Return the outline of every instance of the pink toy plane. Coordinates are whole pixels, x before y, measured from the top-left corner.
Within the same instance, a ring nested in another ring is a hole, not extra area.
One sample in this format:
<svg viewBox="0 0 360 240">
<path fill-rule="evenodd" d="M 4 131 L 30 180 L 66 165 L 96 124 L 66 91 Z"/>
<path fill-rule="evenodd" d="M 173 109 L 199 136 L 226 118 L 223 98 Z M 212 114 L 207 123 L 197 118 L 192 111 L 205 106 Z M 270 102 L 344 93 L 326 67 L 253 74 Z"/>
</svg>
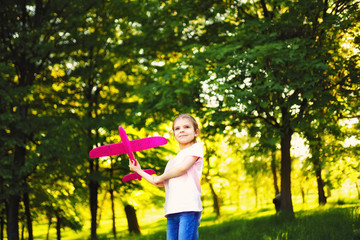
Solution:
<svg viewBox="0 0 360 240">
<path fill-rule="evenodd" d="M 133 152 L 139 151 L 152 148 L 166 144 L 167 140 L 163 137 L 155 136 L 157 137 L 150 137 L 129 141 L 128 137 L 123 127 L 119 125 L 119 132 L 122 142 L 113 144 L 106 145 L 94 148 L 89 153 L 89 158 L 96 158 L 100 157 L 118 155 L 127 153 L 131 161 L 136 163 L 135 158 Z M 130 181 L 136 179 L 140 180 L 143 178 L 139 174 L 135 173 L 131 173 L 123 177 L 122 181 L 125 182 Z M 151 175 L 157 173 L 152 169 L 143 170 Z"/>
</svg>

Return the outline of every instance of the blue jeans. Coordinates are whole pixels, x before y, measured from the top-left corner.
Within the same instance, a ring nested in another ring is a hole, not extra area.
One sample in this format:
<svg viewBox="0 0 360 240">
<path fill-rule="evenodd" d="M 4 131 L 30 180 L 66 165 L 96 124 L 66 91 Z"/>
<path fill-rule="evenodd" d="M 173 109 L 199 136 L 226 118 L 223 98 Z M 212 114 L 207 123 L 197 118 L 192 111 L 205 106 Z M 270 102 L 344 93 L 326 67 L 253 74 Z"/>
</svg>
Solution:
<svg viewBox="0 0 360 240">
<path fill-rule="evenodd" d="M 168 215 L 167 218 L 167 240 L 198 240 L 198 228 L 200 224 L 201 212 L 180 212 L 182 213 L 177 213 Z"/>
</svg>

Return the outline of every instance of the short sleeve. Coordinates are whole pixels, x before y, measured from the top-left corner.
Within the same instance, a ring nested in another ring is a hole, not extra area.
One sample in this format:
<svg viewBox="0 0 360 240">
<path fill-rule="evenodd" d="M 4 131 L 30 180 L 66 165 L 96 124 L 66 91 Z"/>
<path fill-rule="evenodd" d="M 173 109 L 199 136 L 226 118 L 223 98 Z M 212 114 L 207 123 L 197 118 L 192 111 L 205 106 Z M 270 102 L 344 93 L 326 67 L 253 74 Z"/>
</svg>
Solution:
<svg viewBox="0 0 360 240">
<path fill-rule="evenodd" d="M 200 143 L 196 143 L 194 144 L 189 148 L 185 150 L 187 150 L 185 156 L 193 156 L 203 158 L 203 151 L 204 153 L 203 147 Z"/>
</svg>

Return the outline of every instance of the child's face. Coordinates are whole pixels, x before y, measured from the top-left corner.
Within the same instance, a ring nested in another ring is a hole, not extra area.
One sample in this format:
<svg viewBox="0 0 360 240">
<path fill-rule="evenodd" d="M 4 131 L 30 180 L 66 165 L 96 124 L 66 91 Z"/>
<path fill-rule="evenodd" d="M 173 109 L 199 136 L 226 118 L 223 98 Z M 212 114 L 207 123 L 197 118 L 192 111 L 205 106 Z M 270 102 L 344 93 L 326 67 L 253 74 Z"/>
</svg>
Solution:
<svg viewBox="0 0 360 240">
<path fill-rule="evenodd" d="M 198 136 L 198 130 L 194 130 L 194 126 L 190 119 L 184 118 L 180 118 L 175 121 L 174 126 L 174 134 L 175 138 L 179 143 L 181 148 L 186 147 L 194 143 L 195 137 Z"/>
</svg>

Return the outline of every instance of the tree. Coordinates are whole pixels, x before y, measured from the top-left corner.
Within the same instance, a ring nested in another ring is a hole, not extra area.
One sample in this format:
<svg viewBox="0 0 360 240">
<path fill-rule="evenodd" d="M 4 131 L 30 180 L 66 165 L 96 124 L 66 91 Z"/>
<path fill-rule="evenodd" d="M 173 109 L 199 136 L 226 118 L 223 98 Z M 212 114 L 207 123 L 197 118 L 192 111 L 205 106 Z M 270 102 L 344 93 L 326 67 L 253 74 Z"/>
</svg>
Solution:
<svg viewBox="0 0 360 240">
<path fill-rule="evenodd" d="M 320 125 L 322 121 L 323 123 L 324 118 L 319 118 L 318 117 L 319 121 L 313 121 L 312 123 L 313 127 L 311 127 L 307 130 L 305 130 L 305 135 L 308 141 L 309 146 L 310 150 L 311 156 L 310 160 L 313 165 L 313 167 L 317 183 L 318 189 L 318 199 L 319 205 L 325 205 L 327 201 L 325 194 L 324 187 L 324 183 L 322 175 L 323 166 L 326 159 L 326 155 L 325 150 L 323 136 L 324 138 L 325 127 Z"/>
<path fill-rule="evenodd" d="M 219 177 L 219 173 L 217 173 L 213 166 L 214 164 L 214 159 L 221 159 L 219 155 L 220 153 L 221 143 L 219 140 L 219 135 L 213 134 L 212 135 L 209 131 L 201 136 L 203 140 L 205 149 L 204 162 L 204 168 L 203 172 L 205 182 L 207 182 L 211 192 L 213 203 L 213 210 L 218 219 L 221 215 L 221 200 L 219 194 L 215 190 L 214 183 L 216 183 L 216 178 Z M 204 128 L 202 132 L 206 132 Z M 213 144 L 217 142 L 219 144 Z"/>
<path fill-rule="evenodd" d="M 217 29 L 227 38 L 222 41 L 210 44 L 206 51 L 197 55 L 197 62 L 201 61 L 208 63 L 202 67 L 208 69 L 207 77 L 202 76 L 207 88 L 216 90 L 206 96 L 216 98 L 215 106 L 218 110 L 214 114 L 214 119 L 221 119 L 224 124 L 234 125 L 238 122 L 247 121 L 251 119 L 258 119 L 274 128 L 280 137 L 281 151 L 281 211 L 293 215 L 291 195 L 291 158 L 290 151 L 292 134 L 296 131 L 302 131 L 301 123 L 308 114 L 309 107 L 316 101 L 318 107 L 327 105 L 330 101 L 337 102 L 336 98 L 327 86 L 331 85 L 344 86 L 350 82 L 354 84 L 355 78 L 349 74 L 342 74 L 340 78 L 336 77 L 344 70 L 338 63 L 349 64 L 353 66 L 351 58 L 345 58 L 335 53 L 339 47 L 339 43 L 334 36 L 342 36 L 344 32 L 349 31 L 353 25 L 358 12 L 358 6 L 356 1 L 343 3 L 333 2 L 315 2 L 271 1 L 257 1 L 253 3 L 233 4 L 227 13 L 221 15 L 224 20 Z"/>
<path fill-rule="evenodd" d="M 0 40 L 1 62 L 3 78 L 1 78 L 1 96 L 2 100 L 1 116 L 4 120 L 1 135 L 2 144 L 1 151 L 3 161 L 1 161 L 2 197 L 7 202 L 7 230 L 9 239 L 19 239 L 18 223 L 19 205 L 22 196 L 27 194 L 26 181 L 35 171 L 39 163 L 37 158 L 29 157 L 29 153 L 34 152 L 37 146 L 36 142 L 42 141 L 46 135 L 40 133 L 45 125 L 40 125 L 46 118 L 43 113 L 52 109 L 51 102 L 44 101 L 48 93 L 43 91 L 56 82 L 54 77 L 50 75 L 50 66 L 60 62 L 77 43 L 67 33 L 72 29 L 80 24 L 84 11 L 89 5 L 82 5 L 69 1 L 55 2 L 41 1 L 21 2 L 3 1 L 1 11 L 1 29 Z"/>
<path fill-rule="evenodd" d="M 255 155 L 253 156 L 269 158 L 271 159 L 270 164 L 271 171 L 273 180 L 274 192 L 274 197 L 280 194 L 280 190 L 278 184 L 278 169 L 279 163 L 277 155 L 278 151 L 278 147 L 280 140 L 279 136 L 276 130 L 271 125 L 259 123 L 259 120 L 252 121 L 244 123 L 248 129 L 249 135 L 257 140 L 255 145 L 249 149 L 250 151 L 250 156 Z M 258 170 L 261 171 L 261 169 Z"/>
<path fill-rule="evenodd" d="M 179 109 L 193 105 L 197 109 L 201 109 L 213 116 L 213 122 L 217 121 L 234 126 L 242 121 L 260 120 L 260 124 L 266 124 L 274 129 L 280 140 L 281 152 L 281 175 L 282 211 L 293 215 L 291 195 L 291 156 L 290 151 L 292 134 L 296 131 L 302 131 L 301 123 L 309 113 L 309 108 L 315 101 L 324 106 L 331 100 L 337 102 L 332 90 L 328 88 L 329 84 L 345 86 L 349 83 L 353 84 L 356 78 L 351 74 L 343 74 L 341 78 L 337 78 L 343 65 L 355 67 L 353 59 L 342 56 L 336 53 L 344 33 L 349 31 L 356 23 L 355 19 L 358 11 L 357 1 L 341 2 L 318 1 L 313 3 L 288 1 L 259 1 L 242 3 L 238 2 L 207 1 L 193 2 L 149 2 L 144 4 L 146 11 L 132 21 L 139 23 L 139 30 L 135 35 L 141 35 L 146 44 L 136 42 L 142 46 L 140 53 L 143 64 L 154 74 L 152 78 L 145 77 L 145 84 L 140 93 L 144 100 L 139 111 L 145 119 L 150 116 L 157 122 L 161 116 L 171 115 Z M 195 91 L 186 86 L 199 87 L 203 87 Z M 181 103 L 191 99 L 194 105 Z M 180 90 L 175 87 L 185 86 Z"/>
<path fill-rule="evenodd" d="M 132 47 L 123 44 L 122 27 L 127 24 L 126 14 L 123 10 L 125 6 L 123 1 L 110 1 L 108 2 L 94 2 L 91 8 L 86 9 L 82 25 L 68 33 L 79 43 L 79 48 L 72 48 L 69 57 L 62 62 L 61 68 L 67 68 L 67 73 L 62 77 L 66 80 L 58 91 L 68 98 L 66 104 L 74 113 L 74 121 L 77 121 L 83 144 L 82 149 L 88 153 L 93 147 L 108 144 L 109 136 L 113 130 L 117 131 L 117 126 L 132 123 L 131 111 L 137 104 L 138 98 L 132 94 L 133 89 L 138 80 L 133 72 L 138 66 L 128 61 L 133 51 Z M 98 194 L 101 188 L 101 182 L 106 179 L 101 168 L 103 159 L 89 159 L 88 154 L 84 154 L 80 157 L 88 163 L 87 179 L 89 190 L 89 201 L 91 216 L 91 239 L 97 238 Z M 120 172 L 125 172 L 126 161 L 122 161 L 122 167 Z"/>
</svg>

